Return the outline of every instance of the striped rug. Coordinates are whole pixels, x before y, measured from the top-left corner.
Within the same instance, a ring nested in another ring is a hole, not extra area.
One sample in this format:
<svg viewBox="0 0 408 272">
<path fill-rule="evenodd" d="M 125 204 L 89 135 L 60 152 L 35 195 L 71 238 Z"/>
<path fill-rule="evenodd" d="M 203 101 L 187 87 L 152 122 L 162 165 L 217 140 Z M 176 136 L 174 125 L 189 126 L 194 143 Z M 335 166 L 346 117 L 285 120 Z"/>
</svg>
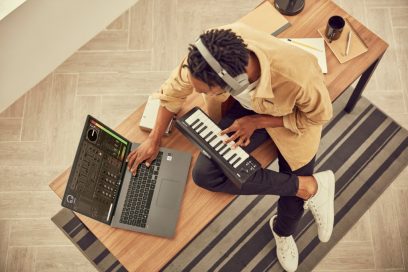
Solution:
<svg viewBox="0 0 408 272">
<path fill-rule="evenodd" d="M 294 236 L 299 250 L 299 271 L 311 271 L 336 243 L 342 238 L 405 167 L 408 163 L 408 132 L 363 98 L 361 99 L 352 113 L 347 115 L 343 110 L 347 93 L 334 103 L 334 117 L 324 128 L 320 149 L 317 155 L 315 172 L 330 169 L 334 171 L 336 178 L 335 215 L 334 230 L 329 243 L 320 243 L 317 236 L 317 228 L 310 212 L 305 213 Z M 229 205 L 181 251 L 164 267 L 162 271 L 283 271 L 277 259 L 275 243 L 268 222 L 276 212 L 277 196 L 239 196 Z M 277 170 L 277 161 L 267 168 Z"/>
<path fill-rule="evenodd" d="M 335 224 L 332 236 L 328 243 L 320 243 L 317 237 L 317 230 L 310 212 L 305 213 L 295 234 L 300 256 L 298 271 L 311 271 L 357 221 L 408 164 L 408 132 L 363 98 L 359 102 L 351 115 L 342 111 L 348 96 L 345 94 L 334 103 L 334 117 L 324 128 L 320 149 L 317 155 L 316 166 L 317 171 L 332 169 L 336 177 L 335 216 Z M 268 222 L 272 215 L 276 213 L 277 196 L 238 196 L 216 217 L 182 250 L 164 267 L 161 271 L 223 271 L 227 272 L 244 271 L 283 271 L 277 260 L 275 244 Z M 100 271 L 127 271 L 116 259 L 79 220 L 71 211 L 63 209 L 52 219 L 94 265 Z M 276 160 L 267 168 L 278 170 Z"/>
<path fill-rule="evenodd" d="M 128 271 L 110 252 L 96 237 L 79 219 L 72 211 L 64 208 L 55 215 L 51 219 L 61 230 L 86 257 L 95 267 L 98 271 L 105 272 L 126 272 Z"/>
</svg>

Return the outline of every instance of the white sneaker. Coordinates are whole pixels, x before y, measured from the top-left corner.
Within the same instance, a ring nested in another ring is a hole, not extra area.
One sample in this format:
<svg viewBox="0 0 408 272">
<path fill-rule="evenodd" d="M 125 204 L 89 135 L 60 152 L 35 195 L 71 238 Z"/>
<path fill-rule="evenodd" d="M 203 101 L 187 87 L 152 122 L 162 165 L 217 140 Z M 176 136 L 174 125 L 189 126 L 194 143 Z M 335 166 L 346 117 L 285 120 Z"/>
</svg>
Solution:
<svg viewBox="0 0 408 272">
<path fill-rule="evenodd" d="M 316 194 L 305 202 L 304 207 L 305 209 L 309 208 L 311 211 L 317 224 L 318 230 L 318 236 L 321 242 L 327 242 L 330 238 L 333 230 L 334 216 L 334 201 L 335 181 L 335 177 L 332 171 L 328 170 L 323 172 L 316 173 L 313 175 L 317 182 L 318 187 Z"/>
<path fill-rule="evenodd" d="M 277 256 L 279 261 L 281 265 L 286 271 L 291 272 L 296 271 L 298 266 L 298 262 L 299 256 L 297 247 L 295 242 L 292 236 L 285 237 L 277 235 L 273 230 L 274 221 L 277 216 L 278 215 L 274 215 L 269 222 L 274 238 L 276 242 L 277 252 Z"/>
</svg>

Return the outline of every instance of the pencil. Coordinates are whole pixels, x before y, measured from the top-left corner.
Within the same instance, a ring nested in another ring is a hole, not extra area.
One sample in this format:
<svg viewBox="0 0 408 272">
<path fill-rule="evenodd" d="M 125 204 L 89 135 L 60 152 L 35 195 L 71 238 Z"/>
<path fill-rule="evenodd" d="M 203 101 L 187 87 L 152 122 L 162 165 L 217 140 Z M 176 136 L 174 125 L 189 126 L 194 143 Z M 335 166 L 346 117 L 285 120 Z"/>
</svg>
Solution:
<svg viewBox="0 0 408 272">
<path fill-rule="evenodd" d="M 347 45 L 345 54 L 347 57 L 349 52 L 351 41 L 351 35 L 352 33 L 350 29 L 348 36 L 347 43 Z"/>
<path fill-rule="evenodd" d="M 290 42 L 297 44 L 301 46 L 303 46 L 317 51 L 322 52 L 323 52 L 322 50 L 307 44 L 296 41 L 293 40 L 288 38 L 287 40 Z"/>
</svg>

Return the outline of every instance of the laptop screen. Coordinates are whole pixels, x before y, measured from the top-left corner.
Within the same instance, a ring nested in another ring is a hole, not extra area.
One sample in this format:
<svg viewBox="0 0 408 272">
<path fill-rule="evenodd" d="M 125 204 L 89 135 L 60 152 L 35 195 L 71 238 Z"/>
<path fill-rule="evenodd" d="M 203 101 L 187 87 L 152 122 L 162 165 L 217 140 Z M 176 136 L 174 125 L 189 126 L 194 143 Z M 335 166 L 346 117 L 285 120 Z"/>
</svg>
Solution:
<svg viewBox="0 0 408 272">
<path fill-rule="evenodd" d="M 122 176 L 125 169 L 125 162 L 126 156 L 132 144 L 125 138 L 91 116 L 88 116 L 81 137 L 62 203 L 63 206 L 102 222 L 109 224 L 115 207 L 122 180 Z"/>
</svg>

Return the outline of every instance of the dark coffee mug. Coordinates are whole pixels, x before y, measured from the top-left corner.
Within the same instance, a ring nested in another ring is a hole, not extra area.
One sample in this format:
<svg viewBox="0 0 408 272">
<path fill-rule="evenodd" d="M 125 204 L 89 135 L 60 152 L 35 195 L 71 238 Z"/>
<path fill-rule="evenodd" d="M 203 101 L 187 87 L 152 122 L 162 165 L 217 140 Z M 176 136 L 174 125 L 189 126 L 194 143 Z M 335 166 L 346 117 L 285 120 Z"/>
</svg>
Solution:
<svg viewBox="0 0 408 272">
<path fill-rule="evenodd" d="M 328 21 L 325 34 L 327 38 L 328 38 L 330 43 L 334 40 L 337 40 L 341 35 L 343 29 L 345 25 L 345 20 L 340 16 L 332 16 Z"/>
</svg>

